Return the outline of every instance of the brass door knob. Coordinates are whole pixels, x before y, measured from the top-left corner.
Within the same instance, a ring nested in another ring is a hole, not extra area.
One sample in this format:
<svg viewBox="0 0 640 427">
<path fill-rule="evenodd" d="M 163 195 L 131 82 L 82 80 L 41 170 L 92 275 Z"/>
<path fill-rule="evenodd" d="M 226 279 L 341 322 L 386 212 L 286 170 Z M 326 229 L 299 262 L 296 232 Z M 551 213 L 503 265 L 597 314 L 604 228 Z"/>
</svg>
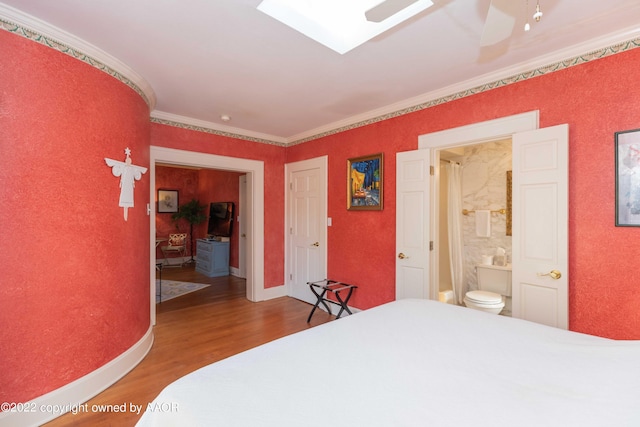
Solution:
<svg viewBox="0 0 640 427">
<path fill-rule="evenodd" d="M 550 276 L 552 279 L 557 280 L 561 278 L 562 276 L 560 271 L 556 270 L 553 270 L 548 273 L 539 273 L 536 275 L 541 276 Z"/>
<path fill-rule="evenodd" d="M 317 247 L 319 246 L 319 242 L 316 242 L 312 244 L 312 246 Z"/>
<path fill-rule="evenodd" d="M 398 256 L 399 259 L 407 259 L 410 257 L 408 256 L 407 256 L 403 253 L 399 253 Z"/>
</svg>

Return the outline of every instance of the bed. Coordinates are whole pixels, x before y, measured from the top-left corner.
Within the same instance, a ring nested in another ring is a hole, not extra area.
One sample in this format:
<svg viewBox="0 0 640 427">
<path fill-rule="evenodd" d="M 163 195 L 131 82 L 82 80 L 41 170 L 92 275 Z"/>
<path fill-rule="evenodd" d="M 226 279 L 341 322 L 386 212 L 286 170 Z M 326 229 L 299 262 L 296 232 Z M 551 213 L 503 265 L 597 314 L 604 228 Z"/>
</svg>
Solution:
<svg viewBox="0 0 640 427">
<path fill-rule="evenodd" d="M 199 369 L 172 383 L 159 394 L 138 422 L 139 426 L 187 425 L 192 426 L 425 426 L 640 426 L 640 341 L 614 341 L 428 300 L 399 300 L 288 336 Z"/>
</svg>

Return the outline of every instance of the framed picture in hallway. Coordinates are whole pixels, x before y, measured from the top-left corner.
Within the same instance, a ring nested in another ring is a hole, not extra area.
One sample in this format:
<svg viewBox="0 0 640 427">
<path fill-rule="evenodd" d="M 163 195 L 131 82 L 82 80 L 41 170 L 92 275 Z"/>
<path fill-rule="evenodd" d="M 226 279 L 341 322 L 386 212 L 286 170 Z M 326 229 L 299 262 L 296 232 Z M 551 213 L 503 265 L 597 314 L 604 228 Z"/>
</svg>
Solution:
<svg viewBox="0 0 640 427">
<path fill-rule="evenodd" d="M 378 153 L 373 155 L 358 157 L 347 160 L 347 210 L 383 210 L 383 153 Z"/>
<path fill-rule="evenodd" d="M 616 178 L 615 185 L 616 207 L 616 213 L 615 226 L 640 226 L 640 129 L 634 130 L 615 132 L 615 148 Z"/>
<path fill-rule="evenodd" d="M 179 203 L 178 194 L 178 190 L 173 190 L 159 189 L 157 198 L 158 204 L 158 213 L 173 213 L 178 212 Z"/>
</svg>

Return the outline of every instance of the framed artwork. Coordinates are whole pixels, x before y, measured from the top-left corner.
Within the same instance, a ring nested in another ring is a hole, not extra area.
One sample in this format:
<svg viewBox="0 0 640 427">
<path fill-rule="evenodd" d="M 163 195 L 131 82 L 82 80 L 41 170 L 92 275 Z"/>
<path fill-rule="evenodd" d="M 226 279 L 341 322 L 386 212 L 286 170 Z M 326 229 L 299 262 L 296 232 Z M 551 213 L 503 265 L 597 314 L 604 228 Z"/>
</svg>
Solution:
<svg viewBox="0 0 640 427">
<path fill-rule="evenodd" d="M 159 189 L 157 198 L 158 202 L 158 213 L 173 213 L 178 212 L 179 203 L 178 194 L 178 190 L 169 190 Z"/>
<path fill-rule="evenodd" d="M 358 157 L 347 160 L 347 210 L 383 210 L 383 153 L 378 153 L 373 155 Z"/>
<path fill-rule="evenodd" d="M 640 129 L 634 130 L 615 132 L 615 161 L 616 165 L 615 194 L 616 213 L 615 226 L 640 226 Z"/>
</svg>

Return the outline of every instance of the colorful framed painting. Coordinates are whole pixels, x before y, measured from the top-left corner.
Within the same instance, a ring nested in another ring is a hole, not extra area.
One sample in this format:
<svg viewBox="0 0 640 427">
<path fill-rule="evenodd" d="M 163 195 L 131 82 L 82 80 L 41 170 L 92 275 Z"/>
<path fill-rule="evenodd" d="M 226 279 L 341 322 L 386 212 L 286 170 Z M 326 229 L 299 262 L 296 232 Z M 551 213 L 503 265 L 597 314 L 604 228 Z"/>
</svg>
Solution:
<svg viewBox="0 0 640 427">
<path fill-rule="evenodd" d="M 383 210 L 383 153 L 378 153 L 373 155 L 358 157 L 347 160 L 347 210 Z"/>
<path fill-rule="evenodd" d="M 169 190 L 159 189 L 158 192 L 157 202 L 158 204 L 158 213 L 173 213 L 178 212 L 179 205 L 178 204 L 178 190 Z"/>
<path fill-rule="evenodd" d="M 640 226 L 640 128 L 635 130 L 623 131 L 615 133 L 615 152 L 616 174 L 615 186 L 616 208 L 615 226 Z"/>
</svg>

